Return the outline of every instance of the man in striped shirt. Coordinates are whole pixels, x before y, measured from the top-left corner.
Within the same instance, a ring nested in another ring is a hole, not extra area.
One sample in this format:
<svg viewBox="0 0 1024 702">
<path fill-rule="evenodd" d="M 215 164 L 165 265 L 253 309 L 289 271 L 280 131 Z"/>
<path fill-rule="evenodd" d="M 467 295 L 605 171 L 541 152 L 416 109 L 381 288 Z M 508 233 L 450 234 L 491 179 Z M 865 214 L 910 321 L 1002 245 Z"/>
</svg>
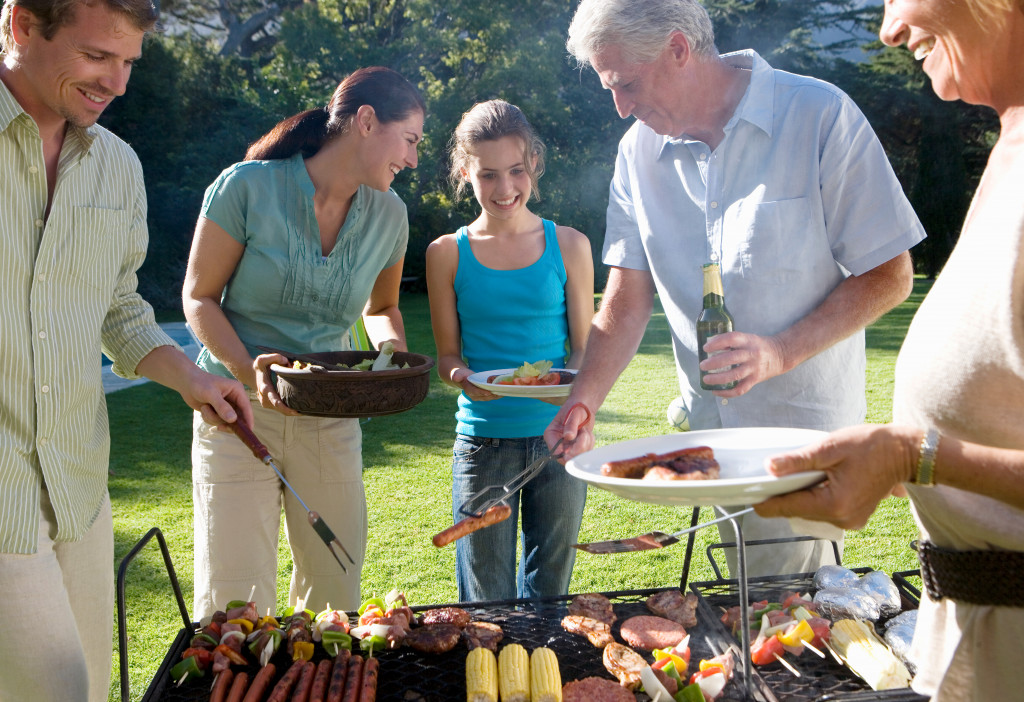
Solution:
<svg viewBox="0 0 1024 702">
<path fill-rule="evenodd" d="M 156 12 L 149 0 L 4 0 L 0 23 L 3 53 L 0 65 L 0 359 L 0 619 L 5 625 L 0 641 L 0 700 L 106 701 L 109 690 L 113 609 L 113 527 L 107 487 L 109 438 L 99 359 L 101 350 L 112 358 L 114 371 L 126 377 L 146 376 L 178 391 L 186 402 L 212 422 L 252 421 L 250 405 L 241 383 L 200 371 L 156 325 L 151 307 L 136 292 L 136 274 L 148 246 L 145 193 L 140 162 L 129 146 L 95 123 L 107 105 L 124 91 L 134 62 L 140 55 L 144 34 L 155 26 Z"/>
</svg>

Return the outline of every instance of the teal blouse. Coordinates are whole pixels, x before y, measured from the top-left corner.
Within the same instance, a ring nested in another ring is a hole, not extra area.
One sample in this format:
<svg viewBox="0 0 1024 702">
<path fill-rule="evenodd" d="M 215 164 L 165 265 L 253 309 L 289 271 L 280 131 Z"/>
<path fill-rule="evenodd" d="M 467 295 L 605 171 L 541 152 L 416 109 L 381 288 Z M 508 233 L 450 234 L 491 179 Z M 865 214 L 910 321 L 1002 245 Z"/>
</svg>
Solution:
<svg viewBox="0 0 1024 702">
<path fill-rule="evenodd" d="M 239 162 L 226 169 L 206 191 L 201 215 L 220 226 L 246 248 L 222 295 L 221 307 L 252 356 L 258 355 L 257 344 L 299 353 L 348 348 L 347 330 L 360 316 L 380 272 L 403 259 L 408 241 L 408 223 L 405 203 L 392 191 L 382 192 L 360 185 L 332 252 L 322 257 L 319 229 L 314 212 L 314 188 L 300 154 L 285 160 Z M 229 371 L 205 348 L 196 363 L 207 371 L 230 377 Z"/>
</svg>

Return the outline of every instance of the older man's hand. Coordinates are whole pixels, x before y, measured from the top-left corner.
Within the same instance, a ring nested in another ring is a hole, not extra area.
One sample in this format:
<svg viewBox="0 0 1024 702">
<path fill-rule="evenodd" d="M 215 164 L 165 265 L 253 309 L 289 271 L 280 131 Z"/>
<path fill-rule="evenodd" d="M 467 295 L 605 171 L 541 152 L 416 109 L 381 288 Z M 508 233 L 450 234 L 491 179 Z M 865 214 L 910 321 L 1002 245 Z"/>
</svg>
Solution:
<svg viewBox="0 0 1024 702">
<path fill-rule="evenodd" d="M 715 395 L 728 398 L 743 395 L 758 383 L 784 373 L 784 355 L 782 346 L 776 339 L 743 332 L 730 332 L 712 337 L 704 346 L 710 356 L 700 364 L 700 370 L 708 372 L 717 371 L 709 374 L 706 379 L 709 384 L 725 384 L 736 381 L 735 387 L 725 390 L 713 390 Z"/>
</svg>

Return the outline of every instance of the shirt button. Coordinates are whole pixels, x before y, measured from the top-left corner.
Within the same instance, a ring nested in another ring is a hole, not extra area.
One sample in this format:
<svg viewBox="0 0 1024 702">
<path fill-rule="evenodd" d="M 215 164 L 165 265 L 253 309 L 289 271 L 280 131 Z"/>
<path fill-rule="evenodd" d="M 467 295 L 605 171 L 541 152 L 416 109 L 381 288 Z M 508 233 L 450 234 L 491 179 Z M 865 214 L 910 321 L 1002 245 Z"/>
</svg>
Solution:
<svg viewBox="0 0 1024 702">
<path fill-rule="evenodd" d="M 710 204 L 711 208 L 715 209 L 716 208 L 718 207 L 718 202 L 716 201 L 712 201 Z"/>
<path fill-rule="evenodd" d="M 45 331 L 41 331 L 38 333 L 38 337 L 41 339 L 46 339 L 46 335 L 47 336 Z"/>
<path fill-rule="evenodd" d="M 45 222 L 41 219 L 37 219 L 34 223 L 36 227 L 43 227 L 44 223 Z"/>
<path fill-rule="evenodd" d="M 728 404 L 728 399 L 722 399 L 721 402 L 722 406 L 724 406 Z"/>
<path fill-rule="evenodd" d="M 37 277 L 37 279 L 41 282 L 45 281 L 46 279 L 46 274 L 44 273 L 39 273 Z"/>
<path fill-rule="evenodd" d="M 35 174 L 38 173 L 38 167 L 34 165 L 31 165 L 28 170 L 31 174 Z"/>
<path fill-rule="evenodd" d="M 37 440 L 38 445 L 41 447 L 46 445 L 47 443 L 47 438 L 43 437 Z"/>
<path fill-rule="evenodd" d="M 317 294 L 313 294 L 311 297 L 311 298 L 314 302 L 319 300 L 319 295 Z"/>
<path fill-rule="evenodd" d="M 42 385 L 40 389 L 43 394 L 48 393 L 50 389 L 48 385 Z"/>
<path fill-rule="evenodd" d="M 707 154 L 702 152 L 698 155 L 699 160 L 706 160 L 707 156 Z"/>
</svg>

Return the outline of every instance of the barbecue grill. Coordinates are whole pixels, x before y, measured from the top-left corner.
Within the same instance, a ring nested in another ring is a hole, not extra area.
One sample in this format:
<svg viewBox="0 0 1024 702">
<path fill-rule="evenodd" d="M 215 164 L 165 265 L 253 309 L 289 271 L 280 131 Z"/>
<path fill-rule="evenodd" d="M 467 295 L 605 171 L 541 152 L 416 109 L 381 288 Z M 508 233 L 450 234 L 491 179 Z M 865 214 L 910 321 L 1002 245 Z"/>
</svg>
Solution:
<svg viewBox="0 0 1024 702">
<path fill-rule="evenodd" d="M 573 596 L 565 596 L 412 607 L 415 612 L 442 606 L 459 606 L 470 612 L 474 619 L 500 624 L 504 632 L 503 644 L 515 642 L 530 650 L 543 646 L 553 649 L 558 657 L 563 683 L 592 676 L 611 678 L 602 665 L 601 653 L 583 637 L 564 632 L 560 623 Z M 827 699 L 842 702 L 924 702 L 928 699 L 909 690 L 873 691 L 849 670 L 830 657 L 822 659 L 809 652 L 794 661 L 799 677 L 777 663 L 755 669 L 750 682 L 743 682 L 741 665 L 737 665 L 735 677 L 725 688 L 722 701 L 754 700 L 758 702 L 808 702 Z M 374 654 L 380 659 L 379 702 L 438 702 L 465 699 L 465 647 L 461 645 L 441 655 L 423 654 L 406 648 Z M 117 593 L 122 701 L 129 700 L 126 644 L 127 640 L 124 594 L 124 578 L 127 565 L 153 536 L 157 536 L 184 623 L 142 698 L 144 702 L 206 702 L 210 692 L 210 677 L 176 686 L 170 678 L 170 668 L 177 662 L 200 625 L 190 621 L 162 534 L 154 527 L 126 556 L 119 567 Z M 690 583 L 690 588 L 698 597 L 698 625 L 689 631 L 693 661 L 711 657 L 738 645 L 720 621 L 721 608 L 738 604 L 739 586 L 736 579 Z M 751 599 L 772 599 L 785 592 L 811 590 L 813 572 L 791 576 L 750 579 L 747 584 Z M 611 632 L 620 641 L 619 623 L 633 615 L 649 614 L 644 601 L 652 594 L 669 588 L 605 592 L 613 604 L 618 619 Z M 918 593 L 903 576 L 896 580 L 907 608 L 916 608 Z M 282 646 L 274 660 L 281 675 L 289 662 Z M 650 699 L 638 692 L 637 700 Z M 253 662 L 250 676 L 258 669 Z M 317 646 L 317 656 L 326 656 Z"/>
</svg>

